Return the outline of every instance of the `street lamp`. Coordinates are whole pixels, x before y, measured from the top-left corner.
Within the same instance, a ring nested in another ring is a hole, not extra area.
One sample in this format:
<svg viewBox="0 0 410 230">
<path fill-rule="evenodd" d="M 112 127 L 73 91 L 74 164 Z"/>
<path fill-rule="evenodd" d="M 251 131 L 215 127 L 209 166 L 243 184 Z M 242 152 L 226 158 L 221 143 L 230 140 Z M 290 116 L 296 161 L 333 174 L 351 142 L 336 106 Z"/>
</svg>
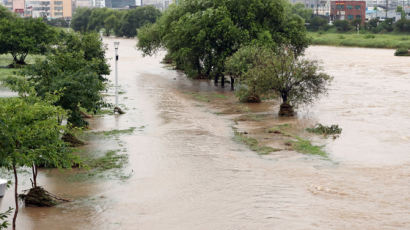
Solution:
<svg viewBox="0 0 410 230">
<path fill-rule="evenodd" d="M 118 103 L 118 61 L 119 57 L 118 54 L 118 50 L 120 42 L 116 41 L 114 42 L 115 54 L 115 104 L 114 113 L 116 112 L 120 114 L 121 114 L 125 113 L 119 108 Z"/>
</svg>

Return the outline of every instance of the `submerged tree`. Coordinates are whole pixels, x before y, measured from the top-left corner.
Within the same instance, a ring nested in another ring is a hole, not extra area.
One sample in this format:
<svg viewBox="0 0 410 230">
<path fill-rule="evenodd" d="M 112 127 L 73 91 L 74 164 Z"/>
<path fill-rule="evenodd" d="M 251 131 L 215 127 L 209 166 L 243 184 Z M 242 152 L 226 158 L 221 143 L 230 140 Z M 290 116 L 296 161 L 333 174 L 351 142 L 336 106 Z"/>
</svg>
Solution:
<svg viewBox="0 0 410 230">
<path fill-rule="evenodd" d="M 225 60 L 234 53 L 243 45 L 248 44 L 262 36 L 270 39 L 268 43 L 291 45 L 297 53 L 302 53 L 308 42 L 303 20 L 297 16 L 285 14 L 286 2 L 279 0 L 205 0 L 201 1 L 183 1 L 179 4 L 170 6 L 156 23 L 139 30 L 137 47 L 147 55 L 151 55 L 161 48 L 165 48 L 168 52 L 167 56 L 178 69 L 182 69 L 190 77 L 214 77 L 216 83 L 225 71 Z"/>
<path fill-rule="evenodd" d="M 327 86 L 331 80 L 330 76 L 322 72 L 317 62 L 296 57 L 293 51 L 287 47 L 274 50 L 275 49 L 255 47 L 242 47 L 243 51 L 238 51 L 249 55 L 246 60 L 252 60 L 249 65 L 249 69 L 240 72 L 241 79 L 241 83 L 245 84 L 248 88 L 262 94 L 271 94 L 279 96 L 282 100 L 279 113 L 280 116 L 294 116 L 294 107 L 300 104 L 307 104 L 311 103 L 320 95 L 326 92 Z M 241 59 L 233 57 L 229 62 L 240 63 Z"/>
<path fill-rule="evenodd" d="M 14 177 L 15 197 L 15 209 L 12 226 L 16 230 L 16 221 L 19 209 L 18 202 L 18 178 L 17 167 L 37 167 L 39 163 L 51 163 L 56 167 L 63 168 L 72 166 L 76 159 L 67 148 L 61 138 L 61 131 L 65 128 L 60 125 L 60 120 L 64 113 L 62 109 L 49 104 L 47 100 L 41 100 L 33 96 L 25 96 L 18 98 L 2 98 L 0 104 L 0 166 L 13 170 Z M 37 174 L 33 171 L 33 187 L 37 186 L 36 180 Z"/>
</svg>

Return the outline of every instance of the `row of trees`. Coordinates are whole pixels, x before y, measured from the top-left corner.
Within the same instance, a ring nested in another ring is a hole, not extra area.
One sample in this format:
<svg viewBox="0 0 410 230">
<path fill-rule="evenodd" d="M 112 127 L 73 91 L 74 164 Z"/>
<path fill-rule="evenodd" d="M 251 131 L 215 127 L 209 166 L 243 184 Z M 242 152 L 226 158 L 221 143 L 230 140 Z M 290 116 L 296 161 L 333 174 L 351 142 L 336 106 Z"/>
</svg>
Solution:
<svg viewBox="0 0 410 230">
<path fill-rule="evenodd" d="M 124 10 L 116 10 L 108 8 L 78 8 L 74 14 L 71 23 L 71 27 L 76 31 L 84 32 L 93 31 L 97 32 L 104 30 L 105 35 L 109 36 L 113 34 L 120 37 L 135 37 L 137 33 L 137 29 L 148 23 L 153 23 L 161 16 L 161 12 L 152 6 L 145 6 L 143 7 L 138 7 L 134 9 Z"/>
<path fill-rule="evenodd" d="M 32 171 L 32 189 L 38 188 L 37 179 L 38 167 L 45 167 L 70 168 L 74 165 L 81 165 L 81 160 L 73 154 L 69 145 L 62 140 L 64 135 L 70 132 L 71 126 L 80 127 L 88 125 L 79 112 L 83 109 L 90 112 L 95 112 L 105 104 L 101 93 L 106 87 L 105 75 L 109 74 L 109 69 L 105 57 L 105 48 L 98 33 L 84 33 L 68 32 L 54 28 L 45 24 L 41 19 L 25 19 L 17 17 L 0 6 L 0 52 L 13 56 L 13 64 L 9 67 L 18 67 L 19 76 L 8 77 L 3 83 L 19 93 L 19 97 L 0 99 L 0 166 L 13 171 L 14 175 L 15 197 L 16 207 L 12 227 L 16 229 L 16 220 L 18 212 L 18 177 L 17 168 L 22 167 L 30 167 Z M 25 58 L 32 54 L 44 54 L 34 64 L 26 65 Z M 68 120 L 68 125 L 62 125 L 64 120 Z"/>
<path fill-rule="evenodd" d="M 137 47 L 146 55 L 151 55 L 162 49 L 167 49 L 166 61 L 174 65 L 192 78 L 213 78 L 216 85 L 221 78 L 221 85 L 224 86 L 225 76 L 230 76 L 232 90 L 234 86 L 234 81 L 238 78 L 240 87 L 238 95 L 242 101 L 260 102 L 260 95 L 267 94 L 273 94 L 282 98 L 283 104 L 280 115 L 293 115 L 293 108 L 298 102 L 303 103 L 311 102 L 314 98 L 325 91 L 330 77 L 320 72 L 317 63 L 301 59 L 304 50 L 309 44 L 303 19 L 295 13 L 291 5 L 285 1 L 267 0 L 203 0 L 201 1 L 183 1 L 179 4 L 171 6 L 156 23 L 145 26 L 139 30 Z"/>
</svg>

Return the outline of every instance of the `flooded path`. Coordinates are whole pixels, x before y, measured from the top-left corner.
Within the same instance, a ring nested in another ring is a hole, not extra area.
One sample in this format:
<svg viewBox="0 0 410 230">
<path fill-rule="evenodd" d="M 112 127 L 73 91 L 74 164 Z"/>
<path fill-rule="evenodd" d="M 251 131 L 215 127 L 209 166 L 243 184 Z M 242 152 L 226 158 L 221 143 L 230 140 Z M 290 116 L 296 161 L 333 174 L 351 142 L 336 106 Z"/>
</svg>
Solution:
<svg viewBox="0 0 410 230">
<path fill-rule="evenodd" d="M 236 229 L 410 229 L 410 97 L 410 59 L 393 57 L 393 50 L 385 50 L 323 47 L 312 47 L 307 52 L 308 56 L 323 59 L 326 71 L 336 77 L 329 94 L 313 107 L 305 110 L 299 114 L 299 119 L 308 119 L 326 124 L 337 123 L 344 129 L 341 138 L 326 145 L 331 160 L 282 151 L 263 158 L 233 140 L 232 121 L 226 117 L 215 114 L 207 107 L 184 97 L 183 90 L 208 90 L 223 91 L 204 81 L 189 81 L 175 71 L 166 69 L 160 62 L 162 56 L 142 58 L 134 48 L 135 40 L 120 39 L 119 66 L 121 92 L 120 103 L 124 104 L 127 114 L 120 116 L 107 116 L 91 119 L 91 128 L 98 130 L 123 129 L 143 126 L 131 135 L 120 135 L 117 140 L 92 140 L 86 151 L 102 151 L 121 147 L 129 156 L 129 163 L 124 171 L 130 178 L 120 179 L 102 179 L 86 181 L 73 181 L 67 180 L 73 172 L 59 172 L 55 170 L 43 170 L 39 180 L 50 192 L 73 198 L 73 202 L 53 208 L 22 208 L 18 222 L 19 229 L 51 230 L 98 229 L 185 230 Z M 0 204 L 1 209 L 12 205 L 12 194 L 10 189 Z M 108 56 L 113 57 L 113 39 L 106 39 L 109 49 Z M 26 180 L 21 188 L 27 189 L 30 183 Z"/>
</svg>

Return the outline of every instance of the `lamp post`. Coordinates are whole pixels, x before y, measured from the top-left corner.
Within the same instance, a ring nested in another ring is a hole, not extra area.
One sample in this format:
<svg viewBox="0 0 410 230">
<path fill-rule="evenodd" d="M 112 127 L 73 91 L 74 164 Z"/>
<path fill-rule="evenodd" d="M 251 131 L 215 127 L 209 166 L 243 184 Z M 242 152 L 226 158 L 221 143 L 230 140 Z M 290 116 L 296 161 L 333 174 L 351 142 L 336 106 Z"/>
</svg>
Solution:
<svg viewBox="0 0 410 230">
<path fill-rule="evenodd" d="M 116 112 L 120 114 L 121 114 L 125 113 L 119 108 L 118 103 L 118 60 L 119 58 L 118 53 L 119 43 L 121 42 L 116 41 L 114 42 L 115 54 L 115 104 L 114 113 Z"/>
</svg>

